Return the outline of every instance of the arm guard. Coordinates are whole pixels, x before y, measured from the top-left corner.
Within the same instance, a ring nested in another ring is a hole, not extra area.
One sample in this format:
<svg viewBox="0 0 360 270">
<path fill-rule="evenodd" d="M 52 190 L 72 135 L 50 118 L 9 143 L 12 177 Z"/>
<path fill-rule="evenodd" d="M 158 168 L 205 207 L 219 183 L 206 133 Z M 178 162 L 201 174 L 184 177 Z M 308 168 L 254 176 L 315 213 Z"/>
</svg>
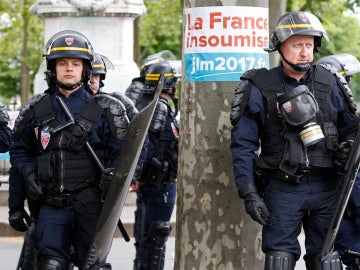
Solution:
<svg viewBox="0 0 360 270">
<path fill-rule="evenodd" d="M 99 94 L 94 97 L 98 105 L 102 108 L 107 110 L 107 114 L 112 131 L 114 136 L 122 141 L 124 139 L 130 122 L 124 104 L 119 100 L 109 95 L 105 94 Z"/>
<path fill-rule="evenodd" d="M 35 104 L 39 102 L 42 98 L 43 98 L 48 94 L 43 93 L 41 94 L 35 95 L 29 99 L 29 100 L 21 109 L 18 116 L 15 121 L 14 126 L 12 133 L 12 137 L 14 141 L 19 139 L 23 137 L 22 132 L 24 128 L 24 124 L 28 122 L 28 119 L 30 115 L 30 113 Z M 27 142 L 27 138 L 22 138 L 25 139 Z"/>
<path fill-rule="evenodd" d="M 241 81 L 235 90 L 234 96 L 232 102 L 230 116 L 230 118 L 232 125 L 235 125 L 241 117 L 243 115 L 245 108 L 247 105 L 250 95 L 250 84 L 248 80 L 244 81 Z"/>
<path fill-rule="evenodd" d="M 150 125 L 149 130 L 153 132 L 158 133 L 162 132 L 164 128 L 166 123 L 166 119 L 168 112 L 168 108 L 167 101 L 161 98 L 160 98 L 158 102 L 152 119 Z"/>
</svg>

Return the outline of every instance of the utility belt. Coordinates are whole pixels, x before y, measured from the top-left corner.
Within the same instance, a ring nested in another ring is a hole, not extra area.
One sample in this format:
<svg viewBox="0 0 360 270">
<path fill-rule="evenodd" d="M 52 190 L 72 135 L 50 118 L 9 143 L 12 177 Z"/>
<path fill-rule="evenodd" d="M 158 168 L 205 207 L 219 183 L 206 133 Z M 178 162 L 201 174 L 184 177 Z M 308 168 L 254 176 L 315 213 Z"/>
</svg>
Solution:
<svg viewBox="0 0 360 270">
<path fill-rule="evenodd" d="M 45 195 L 43 199 L 43 202 L 50 205 L 54 207 L 61 207 L 70 206 L 74 204 L 75 198 L 78 194 L 87 189 L 90 188 L 96 185 L 92 184 L 94 185 L 88 185 L 84 187 L 74 190 L 70 192 L 66 190 L 65 191 L 64 193 L 59 194 L 55 194 L 48 191 L 48 193 L 45 193 Z"/>
<path fill-rule="evenodd" d="M 267 175 L 271 177 L 273 177 L 290 182 L 298 183 L 302 183 L 310 181 L 317 180 L 324 178 L 329 172 L 329 168 L 328 170 L 322 169 L 318 169 L 314 170 L 301 170 L 296 173 L 297 174 L 291 175 L 281 170 L 267 170 Z"/>
<path fill-rule="evenodd" d="M 74 201 L 74 199 L 77 193 L 75 194 L 65 193 L 61 193 L 63 194 L 50 194 L 45 196 L 43 200 L 43 202 L 55 207 L 63 207 L 73 205 Z"/>
</svg>

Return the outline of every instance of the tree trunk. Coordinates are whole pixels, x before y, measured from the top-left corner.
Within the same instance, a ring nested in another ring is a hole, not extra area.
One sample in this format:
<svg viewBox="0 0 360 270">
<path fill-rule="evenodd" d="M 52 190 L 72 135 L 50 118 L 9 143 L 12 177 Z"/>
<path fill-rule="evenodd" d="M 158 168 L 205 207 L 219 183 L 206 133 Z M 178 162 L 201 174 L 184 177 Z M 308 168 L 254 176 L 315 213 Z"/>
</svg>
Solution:
<svg viewBox="0 0 360 270">
<path fill-rule="evenodd" d="M 229 151 L 231 126 L 229 116 L 234 89 L 240 81 L 189 82 L 185 76 L 185 65 L 183 52 L 183 69 L 180 105 L 181 118 L 180 123 L 181 129 L 180 133 L 179 158 L 177 209 L 176 224 L 175 269 L 207 269 L 225 270 L 237 269 L 256 270 L 263 269 L 264 255 L 261 250 L 261 226 L 254 222 L 245 212 L 243 201 L 239 198 L 233 177 L 231 152 Z M 226 6 L 225 2 L 231 2 L 231 6 L 268 7 L 268 1 L 252 0 L 253 1 L 184 0 L 184 9 L 197 7 Z M 185 23 L 186 19 L 184 15 L 183 35 L 186 40 Z"/>
<path fill-rule="evenodd" d="M 279 18 L 285 13 L 286 7 L 286 0 L 270 0 L 269 3 L 269 26 L 270 34 L 272 33 Z M 277 52 L 273 52 L 269 54 L 270 60 L 270 66 L 271 68 L 279 65 L 280 57 L 280 56 Z"/>
</svg>

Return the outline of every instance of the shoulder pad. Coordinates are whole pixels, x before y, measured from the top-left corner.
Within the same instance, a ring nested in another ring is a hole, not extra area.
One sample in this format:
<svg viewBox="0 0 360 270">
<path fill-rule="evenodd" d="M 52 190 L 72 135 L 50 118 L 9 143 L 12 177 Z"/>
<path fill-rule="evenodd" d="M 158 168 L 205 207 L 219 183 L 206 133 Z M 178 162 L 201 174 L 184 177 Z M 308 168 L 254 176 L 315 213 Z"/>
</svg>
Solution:
<svg viewBox="0 0 360 270">
<path fill-rule="evenodd" d="M 241 81 L 234 91 L 234 94 L 231 106 L 230 118 L 232 125 L 235 125 L 244 113 L 244 110 L 248 102 L 250 95 L 250 85 L 249 81 L 245 80 L 247 81 Z"/>
<path fill-rule="evenodd" d="M 138 112 L 138 111 L 135 106 L 134 102 L 128 97 L 125 95 L 121 93 L 113 92 L 115 93 L 110 93 L 108 94 L 116 98 L 121 101 L 124 105 L 126 109 L 126 112 L 130 120 L 130 122 L 133 118 Z"/>
<path fill-rule="evenodd" d="M 130 122 L 126 112 L 126 109 L 123 103 L 119 100 L 113 97 L 108 94 L 101 93 L 94 96 L 95 99 L 98 105 L 105 110 L 107 110 L 107 116 L 114 135 L 119 139 L 122 140 L 124 139 Z"/>
<path fill-rule="evenodd" d="M 166 123 L 166 119 L 168 112 L 168 108 L 167 101 L 161 98 L 158 102 L 155 109 L 154 114 L 151 121 L 149 129 L 153 132 L 158 133 L 162 132 L 164 128 Z"/>
<path fill-rule="evenodd" d="M 324 63 L 318 64 L 323 67 L 335 75 L 337 79 L 338 84 L 344 95 L 345 100 L 348 105 L 349 108 L 352 113 L 355 113 L 357 109 L 357 105 L 352 93 L 352 91 L 349 86 L 344 76 L 342 76 L 334 66 L 330 64 Z"/>
<path fill-rule="evenodd" d="M 251 78 L 255 75 L 258 70 L 259 69 L 250 69 L 248 70 L 242 74 L 243 75 L 239 78 L 242 79 L 247 79 Z"/>
<path fill-rule="evenodd" d="M 126 90 L 125 93 L 126 96 L 132 100 L 135 105 L 136 105 L 141 95 L 142 90 L 144 86 L 144 85 L 142 82 L 138 81 L 133 81 Z"/>
<path fill-rule="evenodd" d="M 10 118 L 6 107 L 7 106 L 3 105 L 0 101 L 0 123 L 6 125 L 7 125 Z"/>
<path fill-rule="evenodd" d="M 15 140 L 19 139 L 24 128 L 24 124 L 27 120 L 30 115 L 29 114 L 32 109 L 34 106 L 36 104 L 43 98 L 49 94 L 43 93 L 32 96 L 24 106 L 20 109 L 19 114 L 15 121 L 13 131 L 12 129 L 12 134 L 13 140 Z"/>
<path fill-rule="evenodd" d="M 333 65 L 326 63 L 320 63 L 322 64 L 318 64 L 323 67 L 332 73 L 338 73 L 338 71 Z"/>
</svg>

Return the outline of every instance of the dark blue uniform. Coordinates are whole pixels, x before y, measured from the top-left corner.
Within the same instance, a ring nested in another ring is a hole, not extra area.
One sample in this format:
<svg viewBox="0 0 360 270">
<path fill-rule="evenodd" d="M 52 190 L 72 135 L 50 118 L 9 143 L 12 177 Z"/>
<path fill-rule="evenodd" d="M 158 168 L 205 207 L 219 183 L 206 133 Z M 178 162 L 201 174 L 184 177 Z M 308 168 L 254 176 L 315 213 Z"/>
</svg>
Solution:
<svg viewBox="0 0 360 270">
<path fill-rule="evenodd" d="M 140 259 L 140 267 L 137 269 L 148 269 L 148 263 L 149 253 L 154 252 L 156 243 L 160 243 L 157 248 L 164 248 L 167 236 L 171 231 L 170 222 L 171 216 L 174 208 L 176 196 L 177 148 L 177 143 L 178 139 L 176 135 L 177 131 L 172 117 L 170 111 L 168 111 L 163 129 L 157 131 L 150 127 L 148 134 L 149 140 L 147 148 L 147 157 L 144 163 L 142 176 L 139 180 L 141 184 L 140 188 L 137 192 L 137 209 L 135 213 L 135 221 L 134 232 L 137 255 Z M 166 172 L 164 176 L 156 170 L 154 172 L 154 157 L 158 159 L 160 167 L 166 164 Z M 166 100 L 160 97 L 160 102 L 167 104 Z M 163 228 L 161 224 L 166 224 Z M 155 111 L 154 116 L 158 113 Z"/>
<path fill-rule="evenodd" d="M 338 179 L 331 163 L 331 153 L 336 147 L 328 145 L 332 142 L 337 140 L 342 141 L 353 139 L 356 132 L 359 120 L 355 115 L 348 110 L 346 101 L 337 81 L 334 76 L 329 85 L 330 92 L 326 104 L 321 104 L 328 109 L 323 112 L 323 118 L 332 119 L 337 132 L 335 140 L 331 140 L 329 134 L 325 134 L 323 149 L 327 149 L 324 158 L 320 160 L 313 156 L 300 164 L 296 164 L 298 168 L 297 173 L 308 171 L 313 177 L 304 179 L 297 183 L 283 179 L 277 176 L 267 174 L 263 200 L 270 213 L 269 220 L 263 228 L 262 248 L 265 253 L 272 250 L 293 253 L 298 261 L 301 251 L 297 238 L 303 228 L 306 236 L 305 247 L 307 256 L 311 256 L 320 252 L 326 233 L 326 229 L 331 219 L 336 202 L 338 187 Z M 275 119 L 270 119 L 271 111 L 266 108 L 275 104 L 267 104 L 263 94 L 254 84 L 249 82 L 251 85 L 249 98 L 243 113 L 235 124 L 232 131 L 231 148 L 233 156 L 233 165 L 235 181 L 240 193 L 247 185 L 254 185 L 254 175 L 255 163 L 258 159 L 255 152 L 260 148 L 260 139 L 266 148 L 266 155 L 260 151 L 260 163 L 267 169 L 280 171 L 278 167 L 274 166 L 284 154 L 277 148 L 279 143 L 272 145 L 278 150 L 272 150 L 268 142 L 282 137 L 283 133 L 273 134 L 266 134 L 266 130 L 271 130 L 271 122 Z M 287 92 L 301 84 L 307 85 L 310 91 L 314 92 L 313 88 L 315 69 L 314 65 L 299 82 L 284 73 L 280 66 L 269 70 L 280 83 L 280 87 Z M 321 167 L 313 165 L 313 161 L 319 164 L 326 164 Z M 312 171 L 322 171 L 322 174 L 313 174 Z M 273 116 L 277 117 L 275 106 Z M 279 139 L 280 143 L 284 142 Z M 329 150 L 331 146 L 333 150 Z"/>
<path fill-rule="evenodd" d="M 360 262 L 359 261 L 359 256 L 355 256 L 351 255 L 348 251 L 356 252 L 360 254 L 360 193 L 360 174 L 358 174 L 355 182 L 353 188 L 349 201 L 342 220 L 340 224 L 339 230 L 335 242 L 335 249 L 338 251 L 342 258 L 343 263 L 348 266 L 347 270 L 355 270 L 359 269 Z"/>
<path fill-rule="evenodd" d="M 69 136 L 63 142 L 61 137 L 58 142 L 64 143 L 58 147 L 51 144 L 51 136 L 38 127 L 33 107 L 31 106 L 24 116 L 24 121 L 20 120 L 19 124 L 21 129 L 20 135 L 16 136 L 10 151 L 11 162 L 14 169 L 20 171 L 23 177 L 32 170 L 48 176 L 47 180 L 43 178 L 39 182 L 44 192 L 44 197 L 37 214 L 36 239 L 36 248 L 39 255 L 55 257 L 69 263 L 72 246 L 75 252 L 73 262 L 80 268 L 84 262 L 102 205 L 101 200 L 102 191 L 98 185 L 101 173 L 93 161 L 90 155 L 79 155 L 80 163 L 75 159 L 68 161 L 64 156 L 68 158 L 72 156 L 75 158 L 82 150 L 85 154 L 85 140 L 76 141 L 80 135 L 76 138 Z M 95 124 L 87 140 L 97 152 L 104 162 L 105 167 L 114 167 L 122 145 L 122 140 L 116 137 L 112 130 L 110 121 L 104 110 Z M 55 98 L 56 94 L 62 96 L 74 118 L 78 119 L 81 113 L 92 97 L 83 87 L 74 92 L 66 99 L 58 92 L 49 96 L 51 107 L 59 124 L 64 124 L 69 120 Z M 51 149 L 50 162 L 44 168 L 41 157 L 49 152 L 45 149 L 51 145 Z M 53 198 L 64 195 L 60 201 L 55 202 Z M 65 179 L 68 177 L 77 177 L 76 181 Z M 90 164 L 94 165 L 81 168 L 81 164 Z M 86 175 L 86 171 L 91 171 L 92 177 Z M 70 142 L 76 142 L 73 146 Z"/>
</svg>

